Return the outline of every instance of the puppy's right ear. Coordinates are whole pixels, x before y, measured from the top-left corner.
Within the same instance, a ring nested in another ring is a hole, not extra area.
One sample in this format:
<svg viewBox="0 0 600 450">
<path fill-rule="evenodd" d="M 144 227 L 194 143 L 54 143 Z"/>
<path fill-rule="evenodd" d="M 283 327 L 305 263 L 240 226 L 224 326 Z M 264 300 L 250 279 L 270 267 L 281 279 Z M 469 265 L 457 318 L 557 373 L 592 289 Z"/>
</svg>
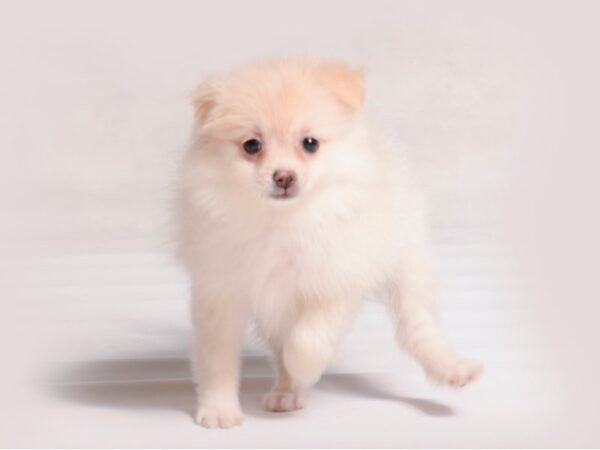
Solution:
<svg viewBox="0 0 600 450">
<path fill-rule="evenodd" d="M 198 125 L 201 125 L 205 123 L 216 103 L 215 96 L 215 87 L 213 82 L 208 80 L 203 82 L 191 92 L 190 91 L 189 97 L 193 107 L 195 108 L 195 116 Z"/>
</svg>

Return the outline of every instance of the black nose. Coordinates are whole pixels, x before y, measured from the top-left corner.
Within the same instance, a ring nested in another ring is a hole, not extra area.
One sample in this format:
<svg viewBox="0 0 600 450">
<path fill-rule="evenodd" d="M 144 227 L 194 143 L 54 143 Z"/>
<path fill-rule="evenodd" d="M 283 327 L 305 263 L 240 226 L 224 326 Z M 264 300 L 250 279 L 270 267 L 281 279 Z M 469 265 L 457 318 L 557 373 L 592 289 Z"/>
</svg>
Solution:
<svg viewBox="0 0 600 450">
<path fill-rule="evenodd" d="M 281 188 L 285 189 L 289 188 L 295 184 L 296 180 L 296 172 L 289 170 L 276 170 L 273 174 L 273 179 L 276 185 Z"/>
</svg>

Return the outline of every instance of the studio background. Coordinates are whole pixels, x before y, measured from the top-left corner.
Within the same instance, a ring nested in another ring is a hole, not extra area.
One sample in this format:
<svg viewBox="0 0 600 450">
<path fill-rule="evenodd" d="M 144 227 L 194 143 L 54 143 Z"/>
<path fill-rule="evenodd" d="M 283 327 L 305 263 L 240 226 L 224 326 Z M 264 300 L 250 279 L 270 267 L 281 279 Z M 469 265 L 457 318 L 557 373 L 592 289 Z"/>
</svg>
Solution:
<svg viewBox="0 0 600 450">
<path fill-rule="evenodd" d="M 0 415 L 7 426 L 0 433 L 1 446 L 225 447 L 584 446 L 600 444 L 594 411 L 598 404 L 595 314 L 599 312 L 594 284 L 597 219 L 596 142 L 586 136 L 597 124 L 597 33 L 593 27 L 598 12 L 593 3 L 342 1 L 13 2 L 0 2 L 0 127 L 2 224 L 2 342 L 5 393 Z M 169 216 L 170 187 L 191 127 L 192 113 L 186 94 L 206 75 L 260 58 L 300 54 L 339 59 L 367 69 L 367 108 L 374 120 L 390 133 L 419 174 L 430 201 L 432 230 L 442 291 L 440 302 L 445 330 L 458 351 L 485 362 L 483 379 L 459 392 L 430 386 L 421 372 L 394 344 L 392 330 L 379 304 L 368 304 L 345 341 L 339 356 L 315 390 L 306 410 L 286 416 L 260 411 L 260 399 L 269 388 L 271 371 L 266 354 L 250 337 L 244 357 L 242 401 L 246 417 L 243 427 L 225 432 L 207 431 L 193 424 L 194 395 L 187 362 L 190 328 L 187 315 L 188 283 L 172 255 Z"/>
</svg>

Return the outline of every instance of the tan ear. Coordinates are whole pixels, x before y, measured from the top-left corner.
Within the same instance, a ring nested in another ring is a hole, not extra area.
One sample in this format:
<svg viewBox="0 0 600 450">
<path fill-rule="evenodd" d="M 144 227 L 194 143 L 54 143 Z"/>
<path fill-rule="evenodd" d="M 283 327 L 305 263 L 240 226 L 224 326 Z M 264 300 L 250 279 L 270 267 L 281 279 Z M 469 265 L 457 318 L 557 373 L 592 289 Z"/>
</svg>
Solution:
<svg viewBox="0 0 600 450">
<path fill-rule="evenodd" d="M 334 96 L 341 104 L 350 110 L 353 111 L 362 106 L 365 100 L 364 85 L 364 74 L 362 69 L 351 68 L 341 63 L 331 62 L 327 62 L 319 65 L 317 69 L 317 75 L 319 82 L 323 84 Z"/>
<path fill-rule="evenodd" d="M 204 81 L 189 94 L 190 100 L 195 109 L 195 114 L 197 122 L 201 124 L 205 122 L 209 114 L 216 104 L 215 95 L 215 91 L 213 83 L 210 81 Z"/>
</svg>

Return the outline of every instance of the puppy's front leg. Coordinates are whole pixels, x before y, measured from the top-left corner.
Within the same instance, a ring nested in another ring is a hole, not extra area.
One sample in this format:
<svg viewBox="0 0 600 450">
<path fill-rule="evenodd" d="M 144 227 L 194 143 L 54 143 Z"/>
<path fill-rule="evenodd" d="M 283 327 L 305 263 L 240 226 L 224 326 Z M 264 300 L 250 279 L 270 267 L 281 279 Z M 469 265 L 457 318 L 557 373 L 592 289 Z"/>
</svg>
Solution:
<svg viewBox="0 0 600 450">
<path fill-rule="evenodd" d="M 427 255 L 423 248 L 406 249 L 402 256 L 398 275 L 390 281 L 388 304 L 392 318 L 396 325 L 399 340 L 416 359 L 420 362 L 430 377 L 436 381 L 454 386 L 463 386 L 477 378 L 483 369 L 480 363 L 460 357 L 452 350 L 443 337 L 439 326 L 435 302 L 436 292 Z"/>
<path fill-rule="evenodd" d="M 194 294 L 192 308 L 194 324 L 194 352 L 193 357 L 194 371 L 198 400 L 197 423 L 209 428 L 219 427 L 227 428 L 241 424 L 242 417 L 238 394 L 241 346 L 247 319 L 247 310 L 241 302 L 235 302 L 230 299 L 205 296 L 196 288 Z"/>
<path fill-rule="evenodd" d="M 306 386 L 302 386 L 295 382 L 289 373 L 283 361 L 282 349 L 274 350 L 277 367 L 277 379 L 269 394 L 266 395 L 264 401 L 264 408 L 269 411 L 276 412 L 285 412 L 303 408 L 305 404 L 306 390 Z"/>
<path fill-rule="evenodd" d="M 265 399 L 265 409 L 272 411 L 289 411 L 304 407 L 307 389 L 317 382 L 328 364 L 335 355 L 340 339 L 356 312 L 360 297 L 354 293 L 348 296 L 341 296 L 334 301 L 304 305 L 297 320 L 280 343 L 270 343 L 274 349 L 278 367 L 278 378 L 272 390 Z"/>
</svg>

